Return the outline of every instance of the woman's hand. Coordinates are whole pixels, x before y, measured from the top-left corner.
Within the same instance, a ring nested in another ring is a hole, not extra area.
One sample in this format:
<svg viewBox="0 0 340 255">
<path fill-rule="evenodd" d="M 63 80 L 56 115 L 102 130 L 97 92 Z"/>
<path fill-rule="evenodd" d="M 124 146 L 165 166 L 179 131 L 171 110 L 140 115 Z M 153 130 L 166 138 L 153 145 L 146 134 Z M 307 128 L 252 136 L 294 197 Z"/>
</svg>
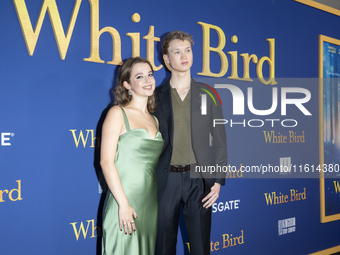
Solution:
<svg viewBox="0 0 340 255">
<path fill-rule="evenodd" d="M 129 205 L 125 205 L 127 206 L 119 206 L 119 225 L 121 232 L 124 227 L 124 230 L 126 235 L 128 230 L 131 236 L 132 233 L 132 228 L 134 232 L 135 230 L 135 226 L 134 219 L 137 219 L 137 215 L 134 209 Z"/>
</svg>

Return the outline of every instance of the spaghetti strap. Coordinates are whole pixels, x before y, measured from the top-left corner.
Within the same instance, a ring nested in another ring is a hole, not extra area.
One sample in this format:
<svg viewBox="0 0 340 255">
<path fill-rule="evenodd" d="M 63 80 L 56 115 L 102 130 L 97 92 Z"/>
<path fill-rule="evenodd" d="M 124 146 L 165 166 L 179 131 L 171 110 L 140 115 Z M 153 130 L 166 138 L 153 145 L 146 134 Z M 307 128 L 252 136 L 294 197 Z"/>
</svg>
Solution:
<svg viewBox="0 0 340 255">
<path fill-rule="evenodd" d="M 122 109 L 124 121 L 126 128 L 127 132 L 130 131 L 130 127 L 128 119 L 124 109 L 120 106 L 118 106 Z"/>
<path fill-rule="evenodd" d="M 155 118 L 152 114 L 150 114 L 154 120 L 157 130 L 159 131 L 159 126 L 158 128 L 157 122 Z"/>
</svg>

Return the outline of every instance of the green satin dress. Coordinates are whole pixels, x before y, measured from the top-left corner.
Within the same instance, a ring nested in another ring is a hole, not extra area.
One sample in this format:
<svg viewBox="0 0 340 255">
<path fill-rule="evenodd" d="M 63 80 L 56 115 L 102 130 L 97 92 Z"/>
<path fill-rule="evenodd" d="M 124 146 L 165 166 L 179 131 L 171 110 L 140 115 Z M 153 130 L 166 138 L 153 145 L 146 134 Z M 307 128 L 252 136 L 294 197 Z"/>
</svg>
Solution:
<svg viewBox="0 0 340 255">
<path fill-rule="evenodd" d="M 126 235 L 124 231 L 120 231 L 119 225 L 118 208 L 118 204 L 110 191 L 107 192 L 104 205 L 103 216 L 102 247 L 102 255 L 153 255 L 155 250 L 158 211 L 157 192 L 157 183 L 156 168 L 159 156 L 162 150 L 164 142 L 158 129 L 155 139 L 151 138 L 149 134 L 145 129 L 141 128 L 131 130 L 124 109 L 122 108 L 126 128 L 127 132 L 121 135 L 119 138 L 115 160 L 115 164 L 118 171 L 121 182 L 129 203 L 135 210 L 137 214 L 137 219 L 134 219 L 136 231 Z"/>
</svg>

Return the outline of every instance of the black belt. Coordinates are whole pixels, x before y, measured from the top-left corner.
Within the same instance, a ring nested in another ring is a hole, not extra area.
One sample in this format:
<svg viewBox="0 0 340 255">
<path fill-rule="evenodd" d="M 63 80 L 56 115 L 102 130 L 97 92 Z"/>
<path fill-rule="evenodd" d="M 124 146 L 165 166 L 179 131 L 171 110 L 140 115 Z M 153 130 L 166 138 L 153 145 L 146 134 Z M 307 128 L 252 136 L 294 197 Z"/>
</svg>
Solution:
<svg viewBox="0 0 340 255">
<path fill-rule="evenodd" d="M 170 168 L 170 172 L 178 172 L 182 173 L 189 172 L 191 167 L 195 167 L 197 165 L 195 162 L 194 164 L 184 165 L 171 165 Z"/>
</svg>

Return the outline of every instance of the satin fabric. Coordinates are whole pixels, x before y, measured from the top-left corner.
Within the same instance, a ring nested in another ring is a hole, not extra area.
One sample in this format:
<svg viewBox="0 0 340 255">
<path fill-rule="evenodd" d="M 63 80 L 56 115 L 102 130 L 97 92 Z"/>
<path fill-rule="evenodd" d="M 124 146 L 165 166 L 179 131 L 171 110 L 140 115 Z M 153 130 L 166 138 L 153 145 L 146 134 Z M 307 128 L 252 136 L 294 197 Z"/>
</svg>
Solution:
<svg viewBox="0 0 340 255">
<path fill-rule="evenodd" d="M 164 142 L 160 132 L 158 131 L 155 138 L 151 138 L 148 132 L 144 129 L 140 128 L 131 130 L 129 124 L 128 120 L 123 108 L 122 108 L 125 124 L 127 131 L 119 137 L 116 155 L 115 162 L 123 188 L 129 203 L 135 210 L 138 218 L 134 220 L 136 229 L 131 235 L 119 229 L 118 204 L 109 190 L 105 199 L 103 215 L 103 232 L 102 255 L 147 255 L 154 254 L 156 238 L 158 210 L 157 193 L 157 185 L 156 168 L 159 156 L 163 147 Z"/>
</svg>

